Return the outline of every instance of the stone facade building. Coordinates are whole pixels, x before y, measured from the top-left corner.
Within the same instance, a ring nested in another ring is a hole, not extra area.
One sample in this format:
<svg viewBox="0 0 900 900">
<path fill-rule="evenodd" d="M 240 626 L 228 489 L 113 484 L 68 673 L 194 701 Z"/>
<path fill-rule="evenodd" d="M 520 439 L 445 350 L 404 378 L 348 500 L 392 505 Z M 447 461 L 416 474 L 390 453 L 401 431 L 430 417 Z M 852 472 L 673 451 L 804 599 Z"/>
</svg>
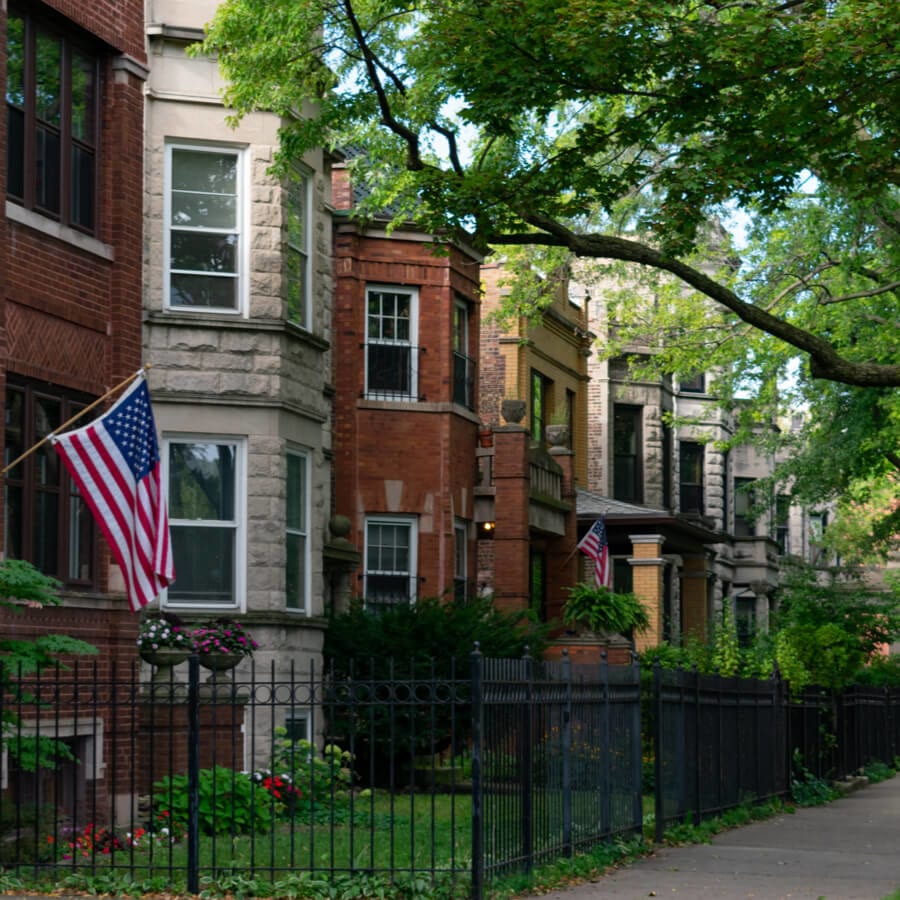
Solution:
<svg viewBox="0 0 900 900">
<path fill-rule="evenodd" d="M 215 59 L 185 54 L 215 12 L 216 0 L 149 0 L 146 25 L 150 75 L 147 87 L 144 274 L 144 341 L 168 491 L 177 580 L 161 598 L 161 607 L 190 621 L 222 616 L 239 618 L 259 643 L 256 664 L 284 673 L 320 658 L 325 609 L 334 582 L 327 564 L 331 507 L 332 291 L 330 180 L 321 152 L 297 160 L 287 179 L 269 172 L 278 142 L 278 118 L 261 112 L 247 116 L 236 129 L 229 126 L 221 99 L 222 82 Z"/>
</svg>

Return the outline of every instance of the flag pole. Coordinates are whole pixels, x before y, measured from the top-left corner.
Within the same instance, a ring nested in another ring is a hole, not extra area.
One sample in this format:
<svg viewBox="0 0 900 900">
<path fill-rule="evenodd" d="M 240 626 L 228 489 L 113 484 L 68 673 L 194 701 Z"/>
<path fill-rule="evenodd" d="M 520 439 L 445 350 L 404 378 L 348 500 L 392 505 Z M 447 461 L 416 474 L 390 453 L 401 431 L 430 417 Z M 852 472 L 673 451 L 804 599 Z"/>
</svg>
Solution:
<svg viewBox="0 0 900 900">
<path fill-rule="evenodd" d="M 125 387 L 152 366 L 148 363 L 118 384 L 52 431 L 0 471 L 0 476 L 4 475 L 10 470 L 33 453 L 47 442 L 59 432 L 61 432 L 111 396 Z"/>
</svg>

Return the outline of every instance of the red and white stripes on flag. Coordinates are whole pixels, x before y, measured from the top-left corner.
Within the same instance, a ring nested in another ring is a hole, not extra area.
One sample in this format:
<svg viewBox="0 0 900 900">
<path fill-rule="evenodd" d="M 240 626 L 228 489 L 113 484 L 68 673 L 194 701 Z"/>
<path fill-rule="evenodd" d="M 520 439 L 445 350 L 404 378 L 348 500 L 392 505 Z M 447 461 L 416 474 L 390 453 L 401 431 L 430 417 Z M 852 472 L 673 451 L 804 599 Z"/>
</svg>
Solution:
<svg viewBox="0 0 900 900">
<path fill-rule="evenodd" d="M 597 586 L 611 588 L 612 584 L 612 576 L 604 518 L 597 519 L 576 547 L 594 560 L 594 579 Z"/>
<path fill-rule="evenodd" d="M 145 376 L 142 371 L 134 383 L 106 413 L 88 425 L 52 439 L 54 446 L 108 541 L 113 554 L 122 571 L 131 608 L 135 612 L 157 597 L 162 589 L 175 579 L 165 494 L 161 478 L 158 440 Z"/>
</svg>

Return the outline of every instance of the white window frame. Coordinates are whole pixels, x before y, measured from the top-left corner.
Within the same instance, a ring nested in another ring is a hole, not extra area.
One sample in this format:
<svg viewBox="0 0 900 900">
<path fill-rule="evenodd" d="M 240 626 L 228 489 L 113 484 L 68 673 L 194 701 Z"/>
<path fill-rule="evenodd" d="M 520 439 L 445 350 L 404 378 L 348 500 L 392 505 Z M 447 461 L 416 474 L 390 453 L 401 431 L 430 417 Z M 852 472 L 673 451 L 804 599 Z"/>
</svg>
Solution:
<svg viewBox="0 0 900 900">
<path fill-rule="evenodd" d="M 172 444 L 230 444 L 235 450 L 235 463 L 234 516 L 232 520 L 190 520 L 173 518 L 170 513 L 169 523 L 171 528 L 182 526 L 221 528 L 225 525 L 234 531 L 234 602 L 230 604 L 175 601 L 169 599 L 169 588 L 162 593 L 161 604 L 163 608 L 187 610 L 242 612 L 246 611 L 246 574 L 247 446 L 246 439 L 236 436 L 171 432 L 162 434 L 162 474 L 165 486 L 169 489 L 169 449 Z M 176 585 L 178 576 L 176 569 Z"/>
<path fill-rule="evenodd" d="M 310 250 L 312 173 L 300 166 L 294 166 L 289 176 L 289 181 L 284 190 L 285 214 L 285 317 L 288 322 L 307 331 L 312 331 L 311 282 L 311 255 Z M 287 296 L 290 283 L 288 260 L 292 254 L 298 255 L 302 261 L 301 289 L 302 293 L 302 305 L 300 321 L 291 317 Z M 297 190 L 301 197 L 303 228 L 302 243 L 298 245 L 291 240 L 288 224 L 289 220 L 288 209 L 291 203 L 292 190 Z"/>
<path fill-rule="evenodd" d="M 247 316 L 249 293 L 249 252 L 250 238 L 249 215 L 249 178 L 246 147 L 224 144 L 208 144 L 172 141 L 165 144 L 163 207 L 163 303 L 165 311 L 189 314 L 208 314 L 240 316 Z M 236 257 L 236 307 L 195 307 L 172 303 L 171 288 L 172 190 L 172 156 L 175 149 L 200 153 L 234 154 L 237 161 L 237 204 L 234 229 L 218 228 L 208 230 L 217 233 L 235 233 L 238 239 L 238 251 Z"/>
<path fill-rule="evenodd" d="M 302 448 L 289 447 L 286 454 L 285 465 L 285 485 L 286 489 L 285 512 L 285 553 L 289 553 L 287 537 L 291 535 L 298 535 L 304 540 L 303 567 L 302 606 L 291 606 L 287 591 L 287 579 L 285 573 L 285 610 L 294 615 L 310 615 L 311 581 L 311 551 L 310 542 L 311 490 L 310 478 L 311 472 L 310 455 L 308 451 Z M 287 520 L 287 493 L 290 489 L 287 460 L 290 456 L 301 460 L 304 492 L 302 499 L 302 509 L 304 526 L 300 529 L 291 527 Z"/>
<path fill-rule="evenodd" d="M 364 581 L 363 588 L 363 597 L 368 599 L 369 587 L 369 578 L 373 575 L 397 575 L 402 574 L 407 578 L 409 585 L 409 602 L 411 606 L 415 605 L 417 597 L 418 573 L 418 559 L 417 554 L 418 536 L 417 531 L 418 521 L 415 516 L 404 515 L 372 514 L 365 517 L 365 542 L 363 562 Z M 373 525 L 405 526 L 409 528 L 409 566 L 406 572 L 402 573 L 397 570 L 369 570 L 370 528 Z"/>
<path fill-rule="evenodd" d="M 418 321 L 419 291 L 417 287 L 386 284 L 367 284 L 365 288 L 364 316 L 365 354 L 364 366 L 366 395 L 376 399 L 386 399 L 406 401 L 415 401 L 418 397 Z M 370 294 L 375 292 L 406 294 L 410 295 L 409 337 L 405 340 L 389 339 L 372 339 L 369 335 L 369 302 Z M 409 346 L 410 383 L 408 391 L 394 391 L 372 388 L 369 384 L 369 350 L 370 346 Z"/>
</svg>

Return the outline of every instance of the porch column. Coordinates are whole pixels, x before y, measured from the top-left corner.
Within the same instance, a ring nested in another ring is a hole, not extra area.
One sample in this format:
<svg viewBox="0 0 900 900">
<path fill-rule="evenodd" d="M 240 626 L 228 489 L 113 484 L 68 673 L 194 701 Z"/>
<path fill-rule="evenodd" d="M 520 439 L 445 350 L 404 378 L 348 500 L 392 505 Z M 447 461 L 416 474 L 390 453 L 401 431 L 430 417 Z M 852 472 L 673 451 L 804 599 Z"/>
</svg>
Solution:
<svg viewBox="0 0 900 900">
<path fill-rule="evenodd" d="M 692 635 L 702 641 L 706 641 L 708 624 L 707 580 L 706 555 L 699 554 L 691 556 L 683 556 L 681 579 L 681 588 L 682 636 Z"/>
<path fill-rule="evenodd" d="M 632 556 L 628 561 L 632 569 L 633 591 L 645 607 L 651 625 L 645 632 L 635 632 L 635 650 L 639 652 L 657 645 L 662 642 L 663 628 L 662 614 L 663 608 L 663 569 L 665 561 L 662 556 L 664 536 L 659 534 L 629 535 L 632 546 Z"/>
<path fill-rule="evenodd" d="M 576 491 L 574 479 L 574 452 L 566 447 L 551 447 L 549 452 L 552 458 L 563 469 L 561 499 L 571 506 L 565 517 L 565 534 L 548 541 L 547 558 L 547 619 L 561 619 L 563 606 L 569 596 L 567 588 L 574 586 L 578 580 L 579 553 L 574 552 L 578 540 L 577 535 Z"/>
<path fill-rule="evenodd" d="M 530 550 L 529 505 L 530 472 L 528 455 L 529 435 L 527 429 L 519 425 L 505 425 L 494 430 L 494 485 L 495 489 L 494 570 L 494 603 L 498 609 L 509 611 L 527 609 L 530 595 Z"/>
</svg>

